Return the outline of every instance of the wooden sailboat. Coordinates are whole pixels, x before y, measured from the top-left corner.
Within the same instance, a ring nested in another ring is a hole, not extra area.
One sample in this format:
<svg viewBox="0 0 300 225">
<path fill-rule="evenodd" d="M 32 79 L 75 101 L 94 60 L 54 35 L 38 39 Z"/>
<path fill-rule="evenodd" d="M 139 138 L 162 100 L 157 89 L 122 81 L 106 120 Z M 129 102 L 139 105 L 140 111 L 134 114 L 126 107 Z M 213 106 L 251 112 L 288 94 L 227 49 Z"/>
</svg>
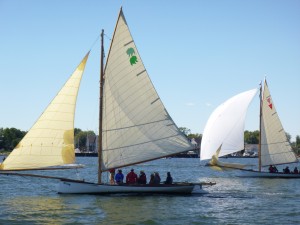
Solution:
<svg viewBox="0 0 300 225">
<path fill-rule="evenodd" d="M 300 174 L 287 174 L 279 172 L 275 173 L 270 173 L 261 169 L 268 166 L 294 163 L 298 162 L 297 156 L 293 151 L 290 144 L 287 139 L 286 135 L 276 110 L 268 88 L 266 79 L 264 82 L 264 88 L 260 87 L 260 136 L 258 157 L 259 161 L 258 166 L 258 170 L 243 169 L 249 165 L 225 163 L 219 161 L 217 156 L 222 156 L 243 150 L 244 148 L 244 127 L 246 112 L 250 103 L 257 92 L 257 88 L 240 94 L 228 100 L 217 108 L 210 117 L 206 125 L 203 135 L 201 149 L 201 160 L 213 158 L 210 162 L 213 166 L 217 166 L 227 168 L 240 169 L 241 173 L 240 177 L 253 177 L 276 178 L 300 178 Z"/>
<path fill-rule="evenodd" d="M 264 89 L 260 88 L 260 93 L 261 98 L 260 105 L 260 136 L 259 134 L 258 170 L 241 170 L 243 173 L 239 176 L 243 177 L 278 178 L 300 178 L 300 174 L 287 173 L 279 172 L 273 173 L 267 172 L 262 170 L 262 167 L 266 167 L 272 165 L 279 165 L 293 163 L 297 163 L 298 159 L 289 142 L 287 139 L 286 133 L 282 125 L 278 115 L 271 95 L 268 87 L 266 79 L 264 81 Z"/>
<path fill-rule="evenodd" d="M 119 185 L 103 184 L 102 179 L 102 173 L 111 169 L 119 168 L 153 160 L 190 150 L 194 148 L 186 137 L 181 133 L 163 105 L 147 73 L 130 32 L 121 8 L 111 43 L 106 63 L 104 68 L 103 30 L 101 36 L 100 98 L 99 122 L 98 167 L 98 182 L 94 183 L 64 178 L 55 178 L 59 180 L 58 193 L 81 193 L 98 194 L 121 193 L 151 193 L 186 194 L 194 192 L 201 193 L 208 193 L 202 189 L 202 183 L 177 183 L 170 185 L 161 184 L 155 185 Z M 62 165 L 74 162 L 74 114 L 75 106 L 65 111 L 64 106 L 70 100 L 68 94 L 69 90 L 64 87 L 48 108 L 33 128 L 25 137 L 17 147 L 1 166 L 2 170 L 28 169 Z M 75 104 L 79 84 L 88 55 L 87 55 L 70 79 L 73 93 L 72 100 Z M 32 161 L 39 162 L 38 158 L 45 155 L 43 150 L 46 145 L 43 141 L 44 136 L 50 156 L 45 157 L 43 166 L 39 163 L 35 165 L 29 164 L 24 167 L 24 161 L 19 161 L 19 156 L 23 157 L 24 151 L 26 159 L 31 160 L 32 154 L 36 158 Z M 63 109 L 58 119 L 51 114 L 61 107 Z M 69 121 L 68 127 L 62 127 L 61 132 L 57 133 L 56 127 L 60 127 L 65 121 Z M 51 155 L 53 151 L 55 145 L 55 157 Z M 48 133 L 53 134 L 52 138 L 47 137 Z M 73 120 L 69 119 L 73 113 Z M 58 159 L 53 162 L 52 157 Z M 56 143 L 57 136 L 60 142 Z M 26 142 L 26 147 L 22 144 Z M 17 161 L 18 165 L 14 166 Z"/>
</svg>

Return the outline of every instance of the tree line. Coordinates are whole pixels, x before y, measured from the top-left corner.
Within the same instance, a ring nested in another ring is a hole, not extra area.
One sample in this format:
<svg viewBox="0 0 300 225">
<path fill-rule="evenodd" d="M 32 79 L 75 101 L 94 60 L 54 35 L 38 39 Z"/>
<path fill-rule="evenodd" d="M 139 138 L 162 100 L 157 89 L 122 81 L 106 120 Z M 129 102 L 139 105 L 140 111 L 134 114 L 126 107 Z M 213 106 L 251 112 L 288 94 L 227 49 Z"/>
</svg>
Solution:
<svg viewBox="0 0 300 225">
<path fill-rule="evenodd" d="M 14 128 L 0 128 L 0 151 L 12 151 L 15 147 L 21 140 L 25 136 L 27 132 Z M 87 140 L 88 136 L 96 137 L 95 131 L 83 131 L 78 128 L 74 128 L 74 142 L 75 148 L 78 148 L 82 150 L 86 150 Z M 244 133 L 244 139 L 246 144 L 259 144 L 259 130 L 254 131 L 250 131 L 246 130 Z M 183 133 L 190 139 L 194 138 L 197 143 L 201 143 L 202 134 L 195 133 L 195 134 L 191 133 L 190 129 L 183 127 L 179 127 L 179 130 Z M 296 135 L 296 141 L 291 143 L 291 135 L 288 133 L 286 133 L 287 139 L 291 144 L 295 152 L 299 155 L 300 153 L 300 135 Z"/>
</svg>

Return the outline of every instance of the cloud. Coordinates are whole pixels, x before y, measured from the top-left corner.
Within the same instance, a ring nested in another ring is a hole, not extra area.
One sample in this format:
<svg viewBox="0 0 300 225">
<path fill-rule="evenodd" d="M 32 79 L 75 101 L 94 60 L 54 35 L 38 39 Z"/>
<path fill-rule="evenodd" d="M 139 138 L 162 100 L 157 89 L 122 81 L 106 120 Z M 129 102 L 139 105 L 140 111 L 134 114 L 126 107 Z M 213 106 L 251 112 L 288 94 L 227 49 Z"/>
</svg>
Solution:
<svg viewBox="0 0 300 225">
<path fill-rule="evenodd" d="M 204 104 L 208 107 L 211 107 L 213 105 L 210 103 L 206 103 Z"/>
</svg>

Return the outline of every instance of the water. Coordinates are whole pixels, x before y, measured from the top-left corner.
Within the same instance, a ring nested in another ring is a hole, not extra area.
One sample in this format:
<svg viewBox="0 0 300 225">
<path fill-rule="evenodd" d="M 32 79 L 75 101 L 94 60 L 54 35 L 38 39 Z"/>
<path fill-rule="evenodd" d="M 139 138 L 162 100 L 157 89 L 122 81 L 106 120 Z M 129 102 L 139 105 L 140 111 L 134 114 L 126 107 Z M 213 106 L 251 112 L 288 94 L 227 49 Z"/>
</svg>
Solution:
<svg viewBox="0 0 300 225">
<path fill-rule="evenodd" d="M 110 196 L 88 195 L 60 195 L 56 193 L 57 180 L 10 176 L 0 176 L 1 188 L 0 195 L 1 199 L 0 210 L 0 224 L 107 224 L 143 224 L 147 225 L 166 224 L 259 224 L 299 224 L 300 218 L 300 194 L 299 185 L 300 179 L 274 179 L 236 178 L 236 171 L 224 172 L 219 172 L 203 166 L 204 162 L 194 158 L 189 159 L 174 158 L 159 160 L 142 164 L 134 167 L 137 172 L 142 169 L 146 172 L 148 180 L 151 172 L 159 171 L 164 181 L 167 171 L 171 171 L 174 181 L 186 181 L 193 182 L 208 181 L 217 182 L 216 186 L 206 187 L 210 194 L 202 195 L 180 196 L 160 195 L 138 196 L 118 195 Z M 78 162 L 86 165 L 86 169 L 80 170 L 80 176 L 90 181 L 95 181 L 97 176 L 96 171 L 97 158 L 79 157 Z M 72 171 L 50 171 L 47 175 L 64 176 L 72 178 L 79 177 Z M 222 160 L 245 163 L 256 163 L 256 159 L 222 159 Z M 122 172 L 128 172 L 131 168 L 124 168 Z M 295 167 L 291 164 L 290 168 Z"/>
</svg>

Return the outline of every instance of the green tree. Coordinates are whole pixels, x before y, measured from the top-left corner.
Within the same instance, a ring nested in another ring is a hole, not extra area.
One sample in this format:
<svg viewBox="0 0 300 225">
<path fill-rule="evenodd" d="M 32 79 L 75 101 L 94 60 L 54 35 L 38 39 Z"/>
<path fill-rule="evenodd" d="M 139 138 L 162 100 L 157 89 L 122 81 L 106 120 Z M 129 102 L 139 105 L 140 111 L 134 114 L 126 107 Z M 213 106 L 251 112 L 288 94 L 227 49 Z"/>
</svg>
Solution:
<svg viewBox="0 0 300 225">
<path fill-rule="evenodd" d="M 195 139 L 202 139 L 202 134 L 197 134 L 199 133 L 193 134 L 191 133 L 186 136 L 190 139 L 194 138 Z"/>
<path fill-rule="evenodd" d="M 258 144 L 259 142 L 259 131 L 257 130 L 252 132 L 247 130 L 244 133 L 244 137 L 245 143 L 250 144 Z"/>
<path fill-rule="evenodd" d="M 287 139 L 290 144 L 291 142 L 291 135 L 290 134 L 286 132 L 285 134 L 286 134 Z"/>
<path fill-rule="evenodd" d="M 75 148 L 78 148 L 82 150 L 86 150 L 87 138 L 87 136 L 95 136 L 97 135 L 93 132 L 95 131 L 82 131 L 81 129 L 75 128 L 74 131 L 74 136 Z"/>
<path fill-rule="evenodd" d="M 191 134 L 191 130 L 185 127 L 179 127 L 179 130 L 186 136 L 190 135 Z"/>
<path fill-rule="evenodd" d="M 15 147 L 21 140 L 26 134 L 27 132 L 14 128 L 4 128 L 6 129 L 1 128 L 0 131 L 0 149 L 8 150 L 10 151 L 14 149 Z"/>
<path fill-rule="evenodd" d="M 300 136 L 298 134 L 296 137 L 296 147 L 299 148 L 300 148 Z"/>
</svg>

